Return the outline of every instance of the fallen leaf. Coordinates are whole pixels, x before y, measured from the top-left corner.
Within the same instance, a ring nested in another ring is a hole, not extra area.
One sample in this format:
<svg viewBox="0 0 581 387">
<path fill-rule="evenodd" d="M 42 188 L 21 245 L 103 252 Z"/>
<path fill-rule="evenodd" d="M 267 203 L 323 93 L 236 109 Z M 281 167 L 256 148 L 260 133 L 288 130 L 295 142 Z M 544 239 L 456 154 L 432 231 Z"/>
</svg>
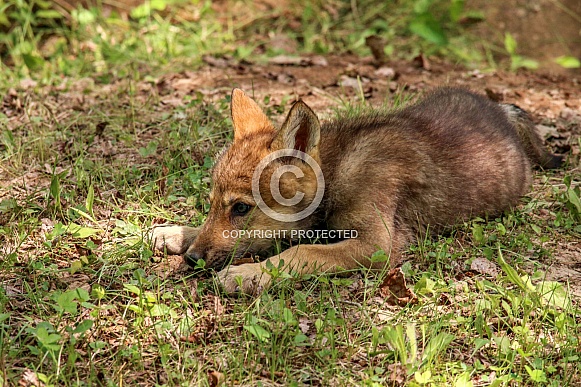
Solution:
<svg viewBox="0 0 581 387">
<path fill-rule="evenodd" d="M 97 136 L 102 136 L 103 133 L 106 127 L 108 126 L 109 122 L 105 121 L 104 121 L 102 122 L 101 122 L 96 125 L 95 134 Z"/>
<path fill-rule="evenodd" d="M 384 66 L 376 70 L 374 74 L 378 77 L 383 78 L 392 79 L 396 78 L 396 73 L 394 69 L 390 67 L 386 67 Z"/>
<path fill-rule="evenodd" d="M 416 67 L 421 68 L 422 68 L 429 71 L 431 69 L 431 65 L 430 63 L 423 53 L 421 53 L 413 59 L 413 63 Z"/>
<path fill-rule="evenodd" d="M 395 305 L 404 306 L 408 304 L 415 304 L 417 301 L 417 297 L 412 290 L 407 287 L 404 274 L 400 268 L 390 270 L 379 289 L 380 293 L 385 299 L 386 302 L 390 305 Z"/>
<path fill-rule="evenodd" d="M 25 369 L 23 373 L 21 378 L 18 383 L 20 387 L 30 387 L 32 386 L 37 387 L 41 387 L 45 385 L 45 384 L 41 382 L 38 378 L 36 373 L 33 371 L 29 369 Z"/>
<path fill-rule="evenodd" d="M 210 371 L 208 372 L 209 386 L 211 387 L 215 387 L 219 386 L 224 383 L 225 378 L 224 374 L 220 372 L 216 371 Z"/>
<path fill-rule="evenodd" d="M 153 266 L 153 272 L 161 278 L 165 279 L 175 274 L 183 273 L 187 272 L 190 268 L 184 260 L 181 255 L 167 255 L 164 260 L 163 257 L 160 262 Z"/>
<path fill-rule="evenodd" d="M 320 55 L 316 55 L 318 56 L 313 56 L 311 59 L 311 64 L 314 66 L 319 66 L 324 67 L 328 66 L 328 62 L 326 58 Z"/>
<path fill-rule="evenodd" d="M 387 368 L 390 373 L 389 379 L 393 384 L 398 385 L 404 385 L 405 382 L 407 377 L 407 371 L 405 367 L 400 363 L 395 363 L 393 364 L 389 364 Z"/>
<path fill-rule="evenodd" d="M 502 92 L 489 88 L 485 88 L 485 92 L 488 98 L 495 102 L 501 102 L 504 100 L 504 96 Z"/>
<path fill-rule="evenodd" d="M 308 65 L 307 60 L 301 57 L 292 56 L 284 55 L 280 55 L 273 57 L 268 61 L 272 64 L 279 65 L 286 65 L 295 66 Z"/>
<path fill-rule="evenodd" d="M 224 315 L 225 310 L 224 306 L 223 306 L 220 298 L 216 296 L 211 296 L 212 299 L 213 297 L 213 308 L 214 316 L 216 317 Z"/>
<path fill-rule="evenodd" d="M 341 75 L 341 76 L 338 82 L 338 85 L 342 87 L 346 87 L 357 88 L 359 84 L 358 83 L 356 78 L 350 77 L 346 75 Z"/>
<path fill-rule="evenodd" d="M 471 262 L 470 270 L 474 271 L 481 274 L 488 275 L 492 277 L 497 277 L 500 271 L 496 264 L 492 262 L 485 258 L 476 258 Z"/>
<path fill-rule="evenodd" d="M 230 63 L 227 59 L 223 58 L 219 58 L 209 55 L 203 55 L 202 57 L 202 61 L 213 67 L 220 68 L 225 68 L 229 67 Z"/>
<path fill-rule="evenodd" d="M 270 48 L 276 51 L 283 51 L 289 53 L 295 53 L 297 50 L 297 41 L 291 38 L 286 34 L 278 33 L 271 37 L 270 44 Z"/>
</svg>

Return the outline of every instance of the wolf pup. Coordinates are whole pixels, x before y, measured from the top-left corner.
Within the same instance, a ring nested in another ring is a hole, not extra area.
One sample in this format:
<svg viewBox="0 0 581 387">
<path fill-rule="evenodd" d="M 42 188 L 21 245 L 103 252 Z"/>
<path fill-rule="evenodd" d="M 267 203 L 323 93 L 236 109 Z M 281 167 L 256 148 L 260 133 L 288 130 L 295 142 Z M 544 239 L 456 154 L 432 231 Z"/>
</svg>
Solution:
<svg viewBox="0 0 581 387">
<path fill-rule="evenodd" d="M 527 113 L 513 105 L 498 104 L 464 89 L 442 88 L 429 94 L 418 103 L 391 113 L 377 113 L 343 118 L 321 124 L 313 111 L 301 100 L 294 104 L 281 128 L 277 130 L 255 102 L 238 89 L 233 90 L 231 109 L 235 140 L 218 158 L 212 173 L 211 208 L 204 225 L 198 229 L 178 226 L 160 227 L 153 230 L 154 247 L 182 255 L 191 266 L 204 259 L 206 267 L 220 270 L 218 277 L 226 292 L 256 293 L 265 288 L 272 277 L 266 273 L 266 262 L 227 266 L 233 261 L 249 255 L 267 257 L 274 267 L 303 274 L 316 271 L 335 272 L 363 267 L 376 269 L 401 263 L 400 253 L 405 246 L 428 229 L 437 231 L 474 216 L 499 213 L 517 204 L 520 197 L 528 192 L 532 183 L 531 167 L 554 168 L 560 165 L 561 157 L 547 153 Z M 331 239 L 334 243 L 318 244 L 298 243 L 302 234 Z M 380 248 L 391 258 L 389 263 L 372 262 L 370 256 Z M 290 241 L 291 247 L 277 254 L 273 248 L 281 238 Z"/>
</svg>

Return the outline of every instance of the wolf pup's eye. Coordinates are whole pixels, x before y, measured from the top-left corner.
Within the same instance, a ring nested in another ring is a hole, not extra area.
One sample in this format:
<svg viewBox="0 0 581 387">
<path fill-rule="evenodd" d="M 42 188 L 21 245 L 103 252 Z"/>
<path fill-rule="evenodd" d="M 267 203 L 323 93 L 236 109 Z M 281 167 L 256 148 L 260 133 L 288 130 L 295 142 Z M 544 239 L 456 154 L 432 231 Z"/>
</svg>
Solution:
<svg viewBox="0 0 581 387">
<path fill-rule="evenodd" d="M 245 203 L 241 202 L 238 202 L 233 205 L 232 210 L 232 214 L 238 216 L 243 216 L 245 215 L 251 210 L 251 206 Z"/>
</svg>

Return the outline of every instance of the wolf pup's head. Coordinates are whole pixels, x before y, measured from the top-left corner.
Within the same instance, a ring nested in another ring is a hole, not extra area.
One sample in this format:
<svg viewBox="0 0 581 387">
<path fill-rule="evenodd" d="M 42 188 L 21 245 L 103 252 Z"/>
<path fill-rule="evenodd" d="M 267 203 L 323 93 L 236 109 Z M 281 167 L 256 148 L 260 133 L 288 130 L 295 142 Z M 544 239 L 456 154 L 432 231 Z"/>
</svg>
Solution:
<svg viewBox="0 0 581 387">
<path fill-rule="evenodd" d="M 200 258 L 205 261 L 206 267 L 219 270 L 235 259 L 248 255 L 264 255 L 272 252 L 275 239 L 292 237 L 292 231 L 308 229 L 315 223 L 314 211 L 322 198 L 324 183 L 319 165 L 320 124 L 312 110 L 301 101 L 294 104 L 281 128 L 277 130 L 255 102 L 237 88 L 232 93 L 231 111 L 234 130 L 234 142 L 218 159 L 212 173 L 212 186 L 210 196 L 211 208 L 205 223 L 195 241 L 185 254 L 185 261 L 194 266 Z"/>
</svg>

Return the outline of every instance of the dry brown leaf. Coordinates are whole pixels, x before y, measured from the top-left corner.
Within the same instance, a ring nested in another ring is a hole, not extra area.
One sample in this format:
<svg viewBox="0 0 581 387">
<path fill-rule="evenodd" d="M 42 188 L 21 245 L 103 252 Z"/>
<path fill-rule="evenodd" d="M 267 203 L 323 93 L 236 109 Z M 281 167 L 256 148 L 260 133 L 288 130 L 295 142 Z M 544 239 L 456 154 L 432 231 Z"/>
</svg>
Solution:
<svg viewBox="0 0 581 387">
<path fill-rule="evenodd" d="M 23 373 L 21 378 L 19 381 L 19 386 L 22 387 L 32 387 L 30 386 L 39 387 L 43 387 L 45 384 L 40 381 L 37 376 L 36 373 L 29 369 L 26 369 Z"/>
<path fill-rule="evenodd" d="M 417 302 L 417 296 L 407 287 L 405 277 L 401 269 L 397 268 L 390 271 L 385 278 L 379 289 L 381 294 L 385 299 L 386 302 L 391 305 L 395 305 L 404 306 L 408 304 L 413 304 Z"/>
<path fill-rule="evenodd" d="M 224 383 L 225 379 L 225 377 L 223 373 L 216 371 L 209 371 L 208 374 L 209 387 L 215 387 L 219 386 Z"/>
<path fill-rule="evenodd" d="M 308 333 L 310 329 L 310 325 L 311 321 L 304 317 L 300 317 L 302 318 L 299 318 L 299 325 L 298 323 L 299 328 L 303 334 L 307 334 Z"/>
<path fill-rule="evenodd" d="M 390 373 L 389 380 L 395 385 L 404 385 L 405 382 L 407 377 L 407 371 L 405 367 L 400 363 L 396 363 L 388 365 L 388 370 Z"/>
<path fill-rule="evenodd" d="M 204 62 L 213 67 L 220 68 L 226 68 L 230 66 L 230 62 L 227 60 L 228 59 L 215 57 L 211 55 L 203 55 L 202 58 L 203 62 Z"/>
<path fill-rule="evenodd" d="M 109 122 L 105 121 L 101 121 L 103 122 L 98 123 L 95 128 L 95 135 L 98 136 L 102 136 L 106 127 L 109 125 Z"/>
<path fill-rule="evenodd" d="M 223 306 L 220 298 L 216 296 L 212 295 L 209 297 L 213 298 L 213 308 L 214 316 L 216 317 L 224 315 L 225 310 L 224 306 Z"/>
<path fill-rule="evenodd" d="M 481 274 L 488 275 L 492 277 L 497 277 L 500 271 L 496 264 L 492 262 L 485 258 L 476 258 L 471 262 L 470 270 L 474 271 Z"/>
<path fill-rule="evenodd" d="M 184 260 L 181 255 L 167 255 L 166 259 L 162 259 L 159 263 L 153 267 L 153 271 L 160 277 L 165 279 L 172 275 L 185 272 L 189 270 L 190 268 Z"/>
<path fill-rule="evenodd" d="M 299 66 L 306 65 L 307 63 L 308 62 L 304 59 L 306 58 L 284 55 L 280 55 L 270 58 L 269 62 L 276 65 Z"/>
<path fill-rule="evenodd" d="M 416 67 L 425 69 L 425 70 L 429 71 L 431 68 L 431 64 L 423 53 L 421 53 L 413 59 L 413 63 Z"/>
</svg>

